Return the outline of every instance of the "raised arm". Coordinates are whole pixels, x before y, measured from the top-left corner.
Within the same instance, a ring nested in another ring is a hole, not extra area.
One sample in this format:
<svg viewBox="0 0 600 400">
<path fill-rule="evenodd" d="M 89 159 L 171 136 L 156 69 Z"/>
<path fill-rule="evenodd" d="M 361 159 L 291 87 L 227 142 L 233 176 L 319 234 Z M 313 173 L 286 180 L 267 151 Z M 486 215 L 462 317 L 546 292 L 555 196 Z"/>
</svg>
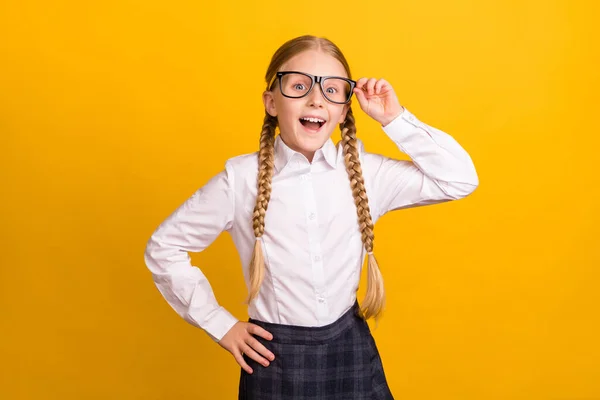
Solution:
<svg viewBox="0 0 600 400">
<path fill-rule="evenodd" d="M 477 174 L 470 156 L 451 135 L 420 121 L 405 107 L 401 114 L 384 127 L 384 131 L 400 150 L 408 155 L 412 160 L 399 160 L 376 154 L 365 154 L 371 175 L 372 189 L 375 195 L 374 203 L 378 215 L 382 215 L 389 211 L 444 202 L 465 197 L 474 191 L 479 183 Z"/>
<path fill-rule="evenodd" d="M 384 131 L 402 152 L 406 153 L 412 161 L 398 160 L 375 154 L 365 153 L 365 169 L 371 182 L 374 214 L 378 217 L 392 210 L 437 203 L 462 198 L 473 192 L 478 185 L 478 177 L 471 159 L 467 152 L 450 135 L 420 121 L 400 103 L 394 89 L 385 79 L 361 78 L 357 82 L 354 92 L 362 110 L 382 125 Z"/>
</svg>

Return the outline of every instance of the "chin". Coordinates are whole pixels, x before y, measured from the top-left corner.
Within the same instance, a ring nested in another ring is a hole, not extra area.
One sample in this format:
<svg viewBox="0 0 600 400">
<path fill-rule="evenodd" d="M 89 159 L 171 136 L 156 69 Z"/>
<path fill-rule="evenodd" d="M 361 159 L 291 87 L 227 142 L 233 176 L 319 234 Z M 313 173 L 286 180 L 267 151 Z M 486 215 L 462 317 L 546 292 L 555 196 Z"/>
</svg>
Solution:
<svg viewBox="0 0 600 400">
<path fill-rule="evenodd" d="M 308 135 L 301 133 L 297 135 L 297 139 L 298 144 L 303 150 L 310 151 L 315 151 L 322 147 L 329 138 L 331 134 L 312 135 Z"/>
</svg>

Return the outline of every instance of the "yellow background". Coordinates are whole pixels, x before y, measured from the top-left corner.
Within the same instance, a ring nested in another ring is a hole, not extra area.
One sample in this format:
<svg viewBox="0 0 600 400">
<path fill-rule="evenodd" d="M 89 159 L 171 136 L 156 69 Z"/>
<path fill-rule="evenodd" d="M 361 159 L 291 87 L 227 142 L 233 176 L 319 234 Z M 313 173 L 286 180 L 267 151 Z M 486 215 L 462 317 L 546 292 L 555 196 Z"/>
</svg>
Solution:
<svg viewBox="0 0 600 400">
<path fill-rule="evenodd" d="M 600 400 L 600 267 L 598 201 L 599 90 L 598 5 L 594 2 L 542 1 L 349 1 L 339 2 L 25 1 L 0 1 L 0 177 L 2 181 L 0 240 L 0 399 L 234 399 L 240 370 L 231 355 L 175 314 L 157 291 L 142 260 L 146 241 L 161 221 L 224 166 L 225 159 L 256 150 L 263 113 L 262 80 L 272 53 L 286 40 L 305 33 L 327 36 L 343 48 L 355 76 L 383 77 L 392 83 L 402 104 L 423 121 L 452 135 L 473 156 L 481 186 L 465 200 L 390 213 L 377 224 L 375 247 L 386 282 L 389 308 L 375 334 L 392 391 L 399 400 Z M 241 319 L 248 317 L 242 303 L 245 295 L 239 260 L 229 236 L 223 234 L 207 251 L 191 256 L 206 272 L 220 302 Z M 358 132 L 369 151 L 405 157 L 355 103 Z"/>
</svg>

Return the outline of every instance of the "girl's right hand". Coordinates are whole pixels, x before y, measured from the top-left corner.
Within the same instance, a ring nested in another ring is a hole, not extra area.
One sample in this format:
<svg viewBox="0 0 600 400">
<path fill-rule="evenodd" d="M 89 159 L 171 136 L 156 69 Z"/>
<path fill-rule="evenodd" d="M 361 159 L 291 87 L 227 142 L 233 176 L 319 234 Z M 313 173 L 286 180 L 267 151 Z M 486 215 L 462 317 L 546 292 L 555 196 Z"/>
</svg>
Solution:
<svg viewBox="0 0 600 400">
<path fill-rule="evenodd" d="M 244 361 L 243 354 L 267 367 L 270 361 L 260 356 L 262 355 L 272 361 L 276 357 L 258 341 L 253 335 L 257 335 L 267 340 L 271 340 L 273 337 L 271 333 L 259 326 L 248 322 L 238 321 L 221 339 L 218 343 L 232 354 L 238 363 L 247 373 L 252 374 L 252 368 Z"/>
</svg>

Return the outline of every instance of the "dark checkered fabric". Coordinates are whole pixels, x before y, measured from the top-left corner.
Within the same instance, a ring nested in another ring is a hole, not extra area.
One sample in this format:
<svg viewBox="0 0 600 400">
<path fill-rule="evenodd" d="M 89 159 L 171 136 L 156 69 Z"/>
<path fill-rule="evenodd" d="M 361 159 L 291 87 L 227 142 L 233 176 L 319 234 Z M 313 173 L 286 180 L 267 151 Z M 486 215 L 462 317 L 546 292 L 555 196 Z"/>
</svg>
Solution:
<svg viewBox="0 0 600 400">
<path fill-rule="evenodd" d="M 267 368 L 245 355 L 244 359 L 253 370 L 252 375 L 241 369 L 238 400 L 394 400 L 387 383 L 379 353 L 367 323 L 358 316 L 359 306 L 357 301 L 353 307 L 335 322 L 322 327 L 306 327 L 276 324 L 249 319 L 248 321 L 264 328 L 273 334 L 273 340 L 269 341 L 260 337 L 256 337 L 265 347 L 274 353 L 275 359 Z"/>
</svg>

